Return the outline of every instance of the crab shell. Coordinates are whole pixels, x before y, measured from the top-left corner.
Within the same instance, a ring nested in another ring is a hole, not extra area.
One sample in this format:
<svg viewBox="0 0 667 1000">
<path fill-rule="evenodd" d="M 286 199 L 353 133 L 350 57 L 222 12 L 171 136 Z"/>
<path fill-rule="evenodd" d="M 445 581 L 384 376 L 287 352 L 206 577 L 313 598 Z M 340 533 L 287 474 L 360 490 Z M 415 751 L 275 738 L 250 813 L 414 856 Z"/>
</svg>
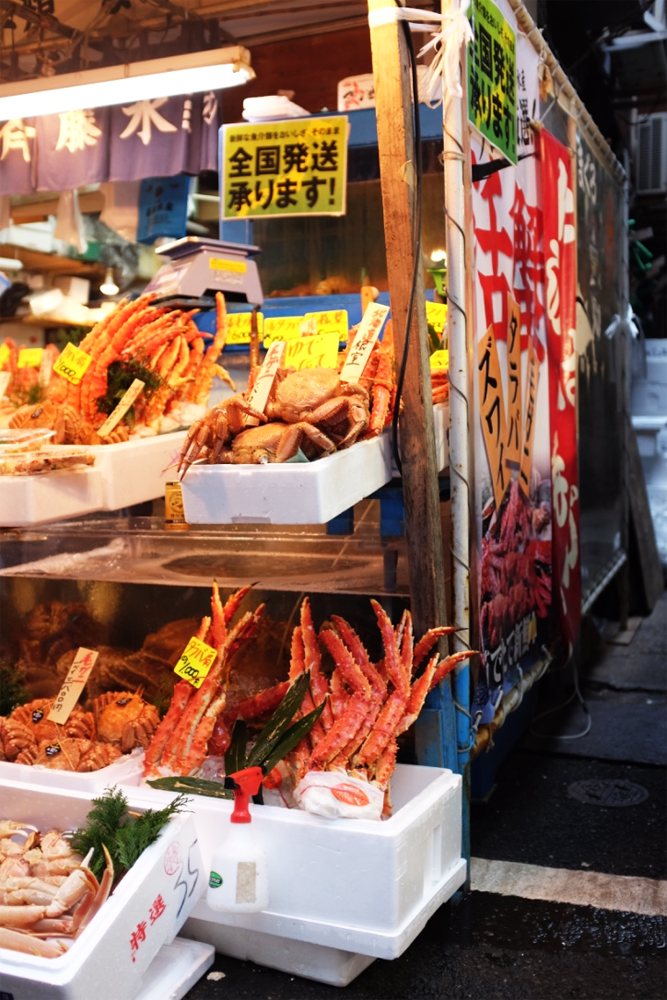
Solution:
<svg viewBox="0 0 667 1000">
<path fill-rule="evenodd" d="M 7 729 L 10 739 L 15 743 L 24 742 L 26 735 L 36 744 L 45 739 L 56 739 L 62 736 L 91 739 L 94 734 L 94 722 L 92 714 L 76 706 L 63 724 L 48 721 L 48 716 L 55 702 L 55 698 L 39 698 L 19 707 L 12 712 L 7 721 Z"/>
<path fill-rule="evenodd" d="M 123 752 L 128 752 L 138 746 L 146 749 L 160 721 L 159 713 L 155 706 L 148 703 L 139 695 L 128 692 L 110 692 L 97 697 L 93 703 L 93 711 L 96 725 L 97 737 L 101 742 L 115 745 Z"/>
<path fill-rule="evenodd" d="M 56 740 L 43 739 L 36 748 L 24 750 L 16 759 L 17 763 L 42 766 L 51 769 L 78 772 L 96 771 L 110 764 L 122 754 L 117 747 L 81 738 L 64 737 Z"/>
</svg>

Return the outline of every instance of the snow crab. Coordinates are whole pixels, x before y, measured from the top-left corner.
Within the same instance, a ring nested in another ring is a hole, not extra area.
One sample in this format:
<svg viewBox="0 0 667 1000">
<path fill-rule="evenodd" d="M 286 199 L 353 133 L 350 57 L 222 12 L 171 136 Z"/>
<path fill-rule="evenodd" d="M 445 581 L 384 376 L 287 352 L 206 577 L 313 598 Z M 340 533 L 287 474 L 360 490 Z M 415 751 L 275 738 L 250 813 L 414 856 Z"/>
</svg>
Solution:
<svg viewBox="0 0 667 1000">
<path fill-rule="evenodd" d="M 315 458 L 335 450 L 335 443 L 315 426 L 305 422 L 290 424 L 274 421 L 255 427 L 249 427 L 239 433 L 234 439 L 230 448 L 222 452 L 222 461 L 234 464 L 263 464 L 287 461 L 296 455 L 298 450 L 302 449 L 307 458 Z"/>
<path fill-rule="evenodd" d="M 190 427 L 182 449 L 177 469 L 178 475 L 182 479 L 191 465 L 199 459 L 214 464 L 221 462 L 224 449 L 229 446 L 234 436 L 245 428 L 244 417 L 249 416 L 256 418 L 262 423 L 266 422 L 266 416 L 253 408 L 241 393 L 228 398 L 210 410 Z"/>
<path fill-rule="evenodd" d="M 89 867 L 90 856 L 83 858 L 74 851 L 58 830 L 51 830 L 41 834 L 33 827 L 10 820 L 0 822 L 1 844 L 10 843 L 17 849 L 0 864 L 0 947 L 45 958 L 57 958 L 68 949 L 63 939 L 77 937 L 99 910 L 109 896 L 114 876 L 113 864 L 106 847 L 102 845 L 106 862 L 105 872 L 99 882 Z"/>
</svg>

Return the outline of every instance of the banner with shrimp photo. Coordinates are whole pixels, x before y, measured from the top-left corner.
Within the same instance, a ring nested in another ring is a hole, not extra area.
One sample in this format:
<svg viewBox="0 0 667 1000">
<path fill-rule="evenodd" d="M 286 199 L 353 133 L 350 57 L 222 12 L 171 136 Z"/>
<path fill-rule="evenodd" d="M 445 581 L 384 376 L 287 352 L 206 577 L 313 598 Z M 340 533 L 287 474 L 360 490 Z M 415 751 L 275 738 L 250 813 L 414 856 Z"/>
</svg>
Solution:
<svg viewBox="0 0 667 1000">
<path fill-rule="evenodd" d="M 472 135 L 473 188 L 474 286 L 473 316 L 475 337 L 473 382 L 474 402 L 474 500 L 477 513 L 479 644 L 483 666 L 473 704 L 473 725 L 491 722 L 502 697 L 539 658 L 549 638 L 551 598 L 551 492 L 549 419 L 542 227 L 538 167 L 535 156 L 524 156 L 515 167 L 504 161 L 498 170 L 497 155 L 483 138 Z M 537 57 L 529 45 L 517 49 L 517 71 L 524 79 L 537 78 Z"/>
</svg>

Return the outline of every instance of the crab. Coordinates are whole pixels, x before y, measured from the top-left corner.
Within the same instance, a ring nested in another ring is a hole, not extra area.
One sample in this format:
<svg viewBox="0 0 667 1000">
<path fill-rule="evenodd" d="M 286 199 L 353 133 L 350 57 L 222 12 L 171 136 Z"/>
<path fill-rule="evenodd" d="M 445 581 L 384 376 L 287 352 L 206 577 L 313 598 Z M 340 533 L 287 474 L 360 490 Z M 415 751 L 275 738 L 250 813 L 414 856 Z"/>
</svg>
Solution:
<svg viewBox="0 0 667 1000">
<path fill-rule="evenodd" d="M 5 734 L 10 744 L 25 744 L 26 740 L 36 744 L 45 739 L 57 739 L 62 736 L 92 739 L 94 731 L 94 722 L 92 714 L 76 706 L 63 725 L 49 720 L 48 716 L 55 703 L 55 698 L 38 698 L 14 710 L 5 722 Z"/>
<path fill-rule="evenodd" d="M 64 737 L 56 740 L 42 739 L 36 747 L 23 750 L 16 759 L 16 763 L 42 766 L 50 769 L 80 772 L 96 771 L 109 765 L 121 755 L 121 751 L 115 746 L 81 738 Z"/>
<path fill-rule="evenodd" d="M 150 742 L 160 722 L 159 714 L 155 706 L 144 701 L 139 693 L 121 692 L 111 692 L 101 695 L 93 701 L 93 708 L 98 739 L 105 744 L 112 744 L 123 752 L 128 752 L 139 745 L 145 749 Z"/>
<path fill-rule="evenodd" d="M 31 429 L 44 428 L 54 430 L 53 444 L 78 444 L 93 445 L 105 442 L 112 443 L 128 440 L 130 431 L 125 427 L 117 426 L 111 434 L 102 439 L 92 425 L 82 417 L 81 413 L 70 404 L 48 399 L 36 406 L 30 405 L 18 408 L 9 422 L 11 428 L 16 429 L 27 427 Z"/>
<path fill-rule="evenodd" d="M 273 387 L 265 408 L 265 413 L 269 420 L 282 420 L 290 424 L 306 425 L 317 428 L 331 438 L 339 449 L 350 446 L 369 426 L 369 399 L 367 390 L 357 383 L 343 383 L 335 369 L 316 367 L 297 370 L 286 368 L 278 370 Z"/>
<path fill-rule="evenodd" d="M 231 442 L 234 436 L 244 429 L 246 415 L 263 423 L 267 421 L 265 415 L 253 408 L 242 394 L 237 394 L 216 405 L 190 427 L 182 449 L 177 470 L 181 480 L 193 462 L 201 459 L 213 464 L 220 462 L 223 451 Z"/>
<path fill-rule="evenodd" d="M 223 461 L 235 464 L 262 464 L 284 462 L 295 456 L 300 447 L 308 459 L 333 452 L 336 447 L 334 442 L 315 426 L 304 421 L 293 424 L 276 421 L 243 430 L 234 438 L 231 448 L 225 450 L 222 455 Z"/>
</svg>

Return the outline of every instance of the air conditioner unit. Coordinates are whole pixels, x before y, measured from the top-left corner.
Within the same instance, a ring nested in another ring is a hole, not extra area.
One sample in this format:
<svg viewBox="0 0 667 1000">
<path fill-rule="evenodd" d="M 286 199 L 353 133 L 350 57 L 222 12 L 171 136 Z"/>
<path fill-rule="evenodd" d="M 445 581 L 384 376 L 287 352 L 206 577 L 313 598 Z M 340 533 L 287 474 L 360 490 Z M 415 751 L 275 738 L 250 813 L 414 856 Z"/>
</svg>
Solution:
<svg viewBox="0 0 667 1000">
<path fill-rule="evenodd" d="M 655 194 L 667 192 L 667 113 L 663 112 L 649 115 L 637 122 L 636 163 L 635 177 L 637 194 Z"/>
</svg>

